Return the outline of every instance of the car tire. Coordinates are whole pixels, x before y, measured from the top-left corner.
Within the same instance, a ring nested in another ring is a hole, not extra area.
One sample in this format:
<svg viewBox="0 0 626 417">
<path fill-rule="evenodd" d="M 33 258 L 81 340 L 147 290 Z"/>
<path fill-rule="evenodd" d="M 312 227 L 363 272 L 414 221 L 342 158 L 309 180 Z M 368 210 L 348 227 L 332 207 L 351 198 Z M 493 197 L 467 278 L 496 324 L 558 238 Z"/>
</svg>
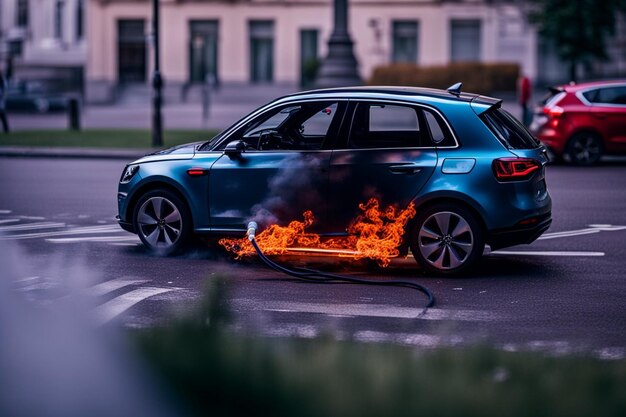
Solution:
<svg viewBox="0 0 626 417">
<path fill-rule="evenodd" d="M 141 241 L 151 252 L 163 256 L 167 256 L 179 252 L 187 243 L 192 230 L 192 218 L 186 203 L 176 194 L 168 190 L 160 189 L 148 192 L 140 198 L 135 206 L 133 216 L 134 227 Z"/>
<path fill-rule="evenodd" d="M 592 132 L 579 132 L 581 133 L 574 134 L 568 142 L 566 153 L 571 163 L 580 166 L 588 166 L 593 165 L 598 162 L 602 155 L 603 149 L 602 139 L 596 134 Z"/>
<path fill-rule="evenodd" d="M 485 245 L 483 229 L 475 215 L 467 209 L 459 205 L 441 204 L 436 204 L 419 212 L 412 226 L 411 235 L 409 244 L 414 257 L 417 262 L 426 272 L 438 275 L 454 275 L 465 271 L 473 265 L 482 255 Z"/>
</svg>

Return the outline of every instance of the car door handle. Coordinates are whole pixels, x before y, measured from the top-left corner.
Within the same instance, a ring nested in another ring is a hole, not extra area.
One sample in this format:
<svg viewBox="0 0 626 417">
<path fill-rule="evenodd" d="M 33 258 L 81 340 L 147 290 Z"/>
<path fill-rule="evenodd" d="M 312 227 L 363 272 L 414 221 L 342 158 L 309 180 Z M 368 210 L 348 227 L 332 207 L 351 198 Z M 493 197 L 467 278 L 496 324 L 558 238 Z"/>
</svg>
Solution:
<svg viewBox="0 0 626 417">
<path fill-rule="evenodd" d="M 419 173 L 421 171 L 421 167 L 415 164 L 411 163 L 407 164 L 397 165 L 393 165 L 389 167 L 389 171 L 394 174 L 400 174 L 411 175 Z"/>
<path fill-rule="evenodd" d="M 594 113 L 595 116 L 600 119 L 603 119 L 607 117 L 607 114 L 603 113 Z"/>
</svg>

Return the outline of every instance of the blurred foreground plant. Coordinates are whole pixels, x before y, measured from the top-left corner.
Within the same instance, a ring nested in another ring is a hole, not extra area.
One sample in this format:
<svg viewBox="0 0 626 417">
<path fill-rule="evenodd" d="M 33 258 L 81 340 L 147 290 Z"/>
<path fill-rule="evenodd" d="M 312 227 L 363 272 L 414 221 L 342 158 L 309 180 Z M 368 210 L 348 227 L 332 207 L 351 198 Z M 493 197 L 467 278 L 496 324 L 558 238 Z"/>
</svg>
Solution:
<svg viewBox="0 0 626 417">
<path fill-rule="evenodd" d="M 626 361 L 602 361 L 586 357 L 549 357 L 536 353 L 511 353 L 484 347 L 423 350 L 387 344 L 367 344 L 324 337 L 312 339 L 252 337 L 230 330 L 227 306 L 227 277 L 213 278 L 213 287 L 196 315 L 163 327 L 139 331 L 138 338 L 140 349 L 154 369 L 180 400 L 184 408 L 196 415 L 299 416 L 496 416 L 626 416 Z"/>
</svg>

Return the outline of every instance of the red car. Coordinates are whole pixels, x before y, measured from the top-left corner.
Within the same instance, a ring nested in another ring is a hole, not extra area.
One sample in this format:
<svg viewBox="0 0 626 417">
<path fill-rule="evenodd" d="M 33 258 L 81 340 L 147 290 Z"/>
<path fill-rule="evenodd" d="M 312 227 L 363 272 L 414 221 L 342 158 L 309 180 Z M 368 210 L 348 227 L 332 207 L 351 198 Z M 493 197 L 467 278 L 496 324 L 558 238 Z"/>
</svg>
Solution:
<svg viewBox="0 0 626 417">
<path fill-rule="evenodd" d="M 562 157 L 577 165 L 591 165 L 597 162 L 603 154 L 626 154 L 626 80 L 619 80 L 566 85 L 552 88 L 536 111 L 530 129 L 551 151 L 558 160 Z"/>
</svg>

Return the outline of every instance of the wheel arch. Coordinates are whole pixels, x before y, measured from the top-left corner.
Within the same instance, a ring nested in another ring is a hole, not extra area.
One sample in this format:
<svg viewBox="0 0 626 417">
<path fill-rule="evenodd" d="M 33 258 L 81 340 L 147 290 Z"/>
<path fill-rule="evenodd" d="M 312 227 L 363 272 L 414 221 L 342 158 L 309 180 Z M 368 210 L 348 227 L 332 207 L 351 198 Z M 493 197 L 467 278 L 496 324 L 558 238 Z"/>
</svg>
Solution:
<svg viewBox="0 0 626 417">
<path fill-rule="evenodd" d="M 478 203 L 464 195 L 460 195 L 456 193 L 443 192 L 441 193 L 435 193 L 416 199 L 412 201 L 416 210 L 416 215 L 405 225 L 405 237 L 400 248 L 401 256 L 408 254 L 410 244 L 408 240 L 413 238 L 412 234 L 414 229 L 414 225 L 420 212 L 421 211 L 438 204 L 449 204 L 463 207 L 475 216 L 480 226 L 483 233 L 487 235 L 488 229 L 482 213 L 484 212 Z"/>
<path fill-rule="evenodd" d="M 567 139 L 565 149 L 566 151 L 573 138 L 578 135 L 588 133 L 592 134 L 598 137 L 601 141 L 602 146 L 605 147 L 605 139 L 602 133 L 597 129 L 593 127 L 589 126 L 585 126 L 578 128 L 569 134 Z"/>
<path fill-rule="evenodd" d="M 416 211 L 416 215 L 406 224 L 409 232 L 412 228 L 420 211 L 438 204 L 447 204 L 460 206 L 466 209 L 475 216 L 481 227 L 482 231 L 486 233 L 488 230 L 485 220 L 484 210 L 482 208 L 479 203 L 465 195 L 460 195 L 456 193 L 435 193 L 413 201 Z"/>
<path fill-rule="evenodd" d="M 189 200 L 180 186 L 175 184 L 170 180 L 163 178 L 156 178 L 158 179 L 153 179 L 138 186 L 133 192 L 129 199 L 126 214 L 127 219 L 130 223 L 134 223 L 134 213 L 136 205 L 143 195 L 154 190 L 164 189 L 173 193 L 185 204 L 191 219 L 192 231 L 194 227 L 194 219 L 193 212 L 189 203 Z"/>
</svg>

